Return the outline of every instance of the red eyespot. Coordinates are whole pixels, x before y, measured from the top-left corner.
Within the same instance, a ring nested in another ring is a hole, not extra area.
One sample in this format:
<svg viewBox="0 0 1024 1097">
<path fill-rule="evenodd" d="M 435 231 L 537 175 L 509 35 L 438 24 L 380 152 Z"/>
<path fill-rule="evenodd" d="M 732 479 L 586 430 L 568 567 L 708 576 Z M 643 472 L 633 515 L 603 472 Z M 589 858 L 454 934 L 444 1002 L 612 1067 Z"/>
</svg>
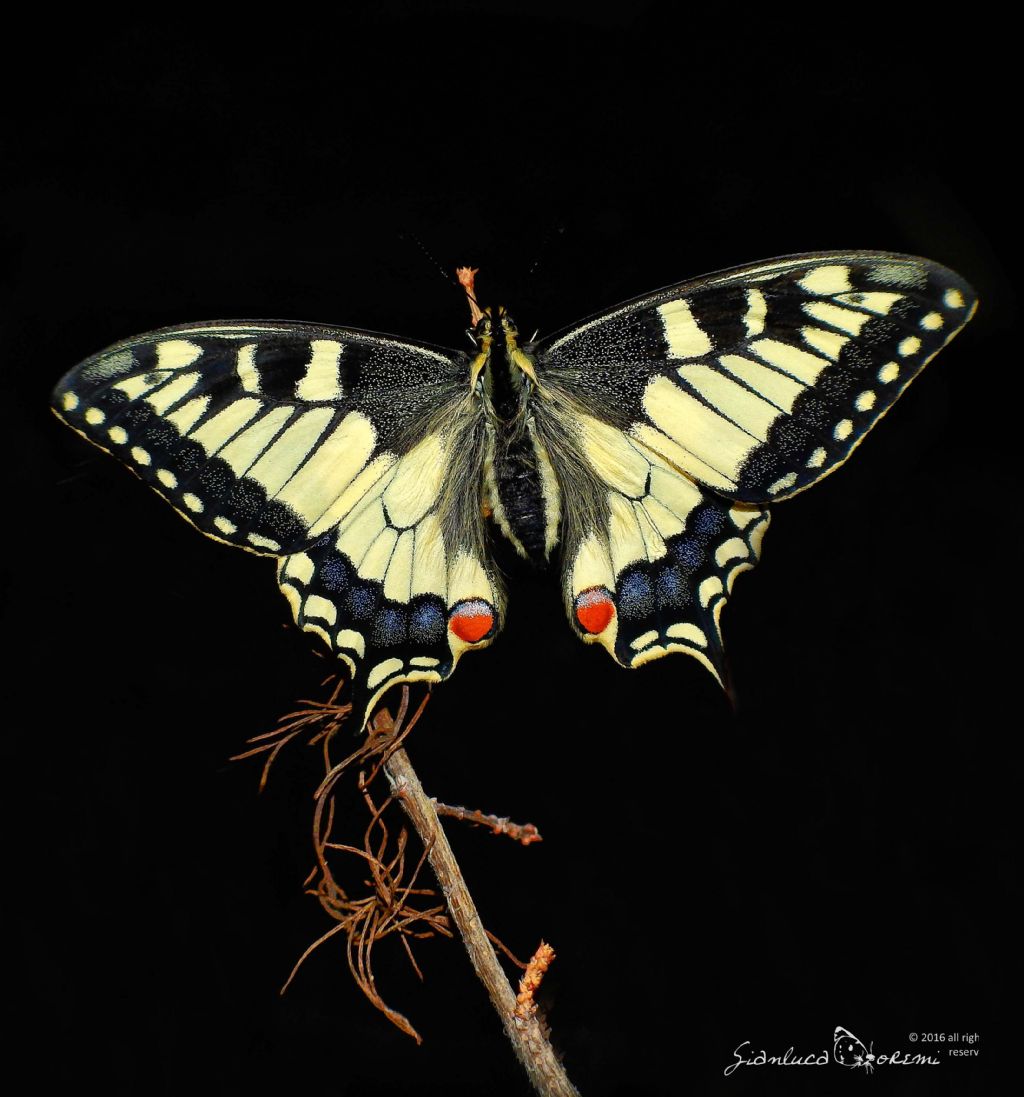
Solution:
<svg viewBox="0 0 1024 1097">
<path fill-rule="evenodd" d="M 449 627 L 453 634 L 467 643 L 475 643 L 487 637 L 495 628 L 495 614 L 490 604 L 480 598 L 459 602 L 451 611 L 449 619 Z"/>
<path fill-rule="evenodd" d="M 581 592 L 575 599 L 575 615 L 581 627 L 587 632 L 595 635 L 601 633 L 609 625 L 615 614 L 615 606 L 611 593 L 603 587 L 594 587 Z"/>
</svg>

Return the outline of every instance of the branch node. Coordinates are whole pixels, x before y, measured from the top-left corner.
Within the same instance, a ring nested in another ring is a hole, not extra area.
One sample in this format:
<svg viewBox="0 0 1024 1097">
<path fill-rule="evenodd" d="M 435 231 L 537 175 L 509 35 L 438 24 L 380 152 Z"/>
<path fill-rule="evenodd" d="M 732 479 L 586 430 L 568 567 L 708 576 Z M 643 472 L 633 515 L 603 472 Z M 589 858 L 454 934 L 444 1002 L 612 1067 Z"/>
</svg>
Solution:
<svg viewBox="0 0 1024 1097">
<path fill-rule="evenodd" d="M 520 981 L 515 1010 L 516 1016 L 522 1020 L 534 1017 L 537 1011 L 535 996 L 548 969 L 555 956 L 554 948 L 542 940 L 530 961 Z"/>
</svg>

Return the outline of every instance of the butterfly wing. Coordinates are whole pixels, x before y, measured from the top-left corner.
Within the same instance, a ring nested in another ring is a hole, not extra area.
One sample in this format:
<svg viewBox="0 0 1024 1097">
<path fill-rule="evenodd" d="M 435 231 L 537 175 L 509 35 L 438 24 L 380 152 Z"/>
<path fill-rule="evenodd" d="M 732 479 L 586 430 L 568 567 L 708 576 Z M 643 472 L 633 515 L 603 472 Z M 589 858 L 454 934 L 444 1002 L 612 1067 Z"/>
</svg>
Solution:
<svg viewBox="0 0 1024 1097">
<path fill-rule="evenodd" d="M 834 1057 L 836 1062 L 849 1067 L 868 1066 L 868 1050 L 858 1038 L 841 1026 L 837 1026 L 834 1033 Z"/>
<path fill-rule="evenodd" d="M 563 592 L 569 619 L 582 640 L 600 643 L 622 666 L 633 667 L 678 650 L 696 657 L 723 683 L 724 667 L 719 618 L 737 575 L 755 564 L 769 516 L 765 509 L 720 498 L 678 471 L 656 452 L 551 391 L 535 407 L 534 422 L 562 489 Z"/>
<path fill-rule="evenodd" d="M 283 322 L 225 322 L 164 329 L 117 344 L 80 364 L 57 385 L 53 407 L 59 417 L 97 446 L 117 456 L 202 532 L 215 539 L 278 559 L 278 579 L 300 627 L 321 637 L 349 665 L 365 715 L 385 689 L 401 681 L 441 681 L 465 650 L 487 645 L 499 626 L 504 597 L 487 564 L 480 496 L 483 430 L 477 403 L 469 399 L 467 358 L 460 354 L 364 332 Z"/>
<path fill-rule="evenodd" d="M 768 517 L 765 505 L 803 490 L 839 466 L 934 354 L 968 321 L 975 305 L 974 293 L 959 276 L 924 259 L 884 253 L 820 253 L 770 261 L 671 287 L 606 312 L 531 347 L 539 383 L 535 419 L 566 501 L 563 516 L 563 585 L 569 617 L 582 639 L 603 644 L 622 665 L 633 666 L 676 650 L 694 655 L 721 679 L 723 667 L 719 617 L 737 574 L 755 565 Z"/>
<path fill-rule="evenodd" d="M 930 359 L 963 327 L 974 311 L 977 296 L 960 276 L 926 259 L 886 253 L 851 252 L 795 256 L 731 270 L 663 290 L 604 313 L 537 345 L 534 351 L 544 383 L 568 392 L 596 416 L 660 455 L 691 478 L 729 499 L 756 504 L 782 499 L 801 491 L 840 466 Z"/>
</svg>

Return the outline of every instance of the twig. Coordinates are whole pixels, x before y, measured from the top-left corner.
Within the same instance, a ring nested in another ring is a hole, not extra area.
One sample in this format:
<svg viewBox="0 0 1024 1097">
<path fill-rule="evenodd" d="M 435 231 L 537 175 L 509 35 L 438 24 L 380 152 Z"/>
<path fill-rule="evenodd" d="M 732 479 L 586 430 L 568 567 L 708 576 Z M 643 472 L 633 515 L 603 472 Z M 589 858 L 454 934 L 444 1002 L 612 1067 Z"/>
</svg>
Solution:
<svg viewBox="0 0 1024 1097">
<path fill-rule="evenodd" d="M 456 818 L 460 820 L 488 827 L 496 835 L 504 835 L 525 846 L 543 840 L 538 828 L 533 823 L 519 824 L 512 822 L 509 818 L 485 813 L 477 809 L 469 809 L 460 806 L 444 804 L 431 797 L 438 815 Z"/>
<path fill-rule="evenodd" d="M 352 707 L 338 702 L 342 682 L 338 681 L 327 702 L 303 701 L 305 707 L 284 716 L 278 729 L 249 739 L 250 748 L 236 758 L 266 755 L 260 788 L 265 784 L 272 763 L 284 746 L 305 731 L 322 748 L 325 774 L 315 794 L 313 841 L 317 862 L 306 881 L 307 890 L 338 923 L 309 946 L 298 959 L 282 990 L 283 994 L 307 958 L 322 945 L 344 931 L 348 965 L 359 988 L 396 1026 L 421 1043 L 420 1037 L 407 1018 L 384 1002 L 377 990 L 372 968 L 373 945 L 385 936 L 397 933 L 416 973 L 422 978 L 411 949 L 411 939 L 452 934 L 451 923 L 458 929 L 478 977 L 482 980 L 519 1058 L 540 1097 L 579 1097 L 552 1049 L 533 997 L 555 953 L 544 941 L 528 965 L 516 958 L 502 942 L 484 929 L 438 817 L 439 812 L 488 827 L 526 845 L 542 839 L 533 824 L 514 824 L 508 819 L 462 808 L 450 808 L 427 797 L 402 745 L 423 712 L 429 693 L 415 711 L 410 711 L 410 690 L 404 686 L 397 714 L 378 708 L 360 745 L 337 764 L 331 757 L 331 745 Z M 351 763 L 369 763 L 371 772 L 359 772 L 358 786 L 370 815 L 361 848 L 332 839 L 335 787 Z M 328 858 L 336 851 L 359 857 L 369 873 L 369 894 L 363 897 L 350 896 L 335 880 Z M 399 801 L 418 835 L 425 851 L 407 874 L 405 828 L 393 842 L 383 816 L 392 801 Z M 492 943 L 525 972 L 518 1000 L 496 957 Z M 433 903 L 437 891 L 415 885 L 422 867 L 429 860 L 448 904 Z M 369 788 L 383 768 L 391 787 L 391 794 L 379 805 Z"/>
<path fill-rule="evenodd" d="M 424 791 L 403 747 L 392 751 L 383 765 L 391 786 L 428 853 L 428 859 L 440 884 L 451 915 L 460 933 L 476 973 L 483 983 L 533 1087 L 541 1097 L 579 1097 L 553 1050 L 535 1013 L 517 1013 L 516 995 L 499 964 L 437 815 L 434 804 Z"/>
</svg>

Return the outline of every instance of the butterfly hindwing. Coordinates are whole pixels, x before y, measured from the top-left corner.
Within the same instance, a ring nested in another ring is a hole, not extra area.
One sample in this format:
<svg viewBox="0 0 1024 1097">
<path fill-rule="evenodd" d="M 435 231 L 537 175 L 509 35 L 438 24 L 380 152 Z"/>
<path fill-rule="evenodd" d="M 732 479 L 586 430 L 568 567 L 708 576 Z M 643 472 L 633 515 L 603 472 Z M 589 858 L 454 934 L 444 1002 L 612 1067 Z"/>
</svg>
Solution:
<svg viewBox="0 0 1024 1097">
<path fill-rule="evenodd" d="M 719 619 L 737 575 L 755 565 L 770 516 L 764 508 L 735 503 L 709 492 L 623 432 L 557 400 L 539 403 L 536 421 L 566 494 L 577 500 L 577 507 L 566 507 L 563 517 L 563 591 L 569 620 L 582 640 L 600 643 L 623 666 L 634 667 L 672 652 L 686 652 L 701 661 L 720 681 L 725 680 Z"/>
<path fill-rule="evenodd" d="M 486 562 L 480 498 L 482 450 L 479 406 L 468 398 L 466 356 L 364 332 L 277 322 L 224 322 L 165 329 L 118 344 L 80 364 L 61 381 L 54 395 L 54 412 L 89 440 L 118 457 L 205 534 L 247 550 L 279 557 L 279 582 L 301 627 L 322 637 L 348 664 L 369 703 L 396 682 L 447 678 L 462 651 L 487 644 L 499 626 L 503 608 L 501 591 Z"/>
<path fill-rule="evenodd" d="M 933 262 L 908 256 L 860 252 L 796 256 L 724 272 L 657 292 L 602 314 L 532 347 L 540 383 L 569 393 L 592 413 L 659 454 L 694 480 L 731 499 L 752 504 L 772 502 L 803 490 L 840 465 L 924 366 L 968 321 L 976 304 L 973 291 L 959 276 Z"/>
<path fill-rule="evenodd" d="M 490 644 L 504 616 L 504 592 L 488 561 L 480 502 L 480 449 L 475 418 L 455 418 L 448 429 L 431 433 L 403 457 L 390 461 L 331 529 L 308 548 L 280 560 L 277 578 L 300 627 L 321 637 L 351 669 L 356 703 L 367 716 L 379 695 L 397 682 L 440 682 L 449 676 L 463 652 Z M 452 469 L 454 453 L 462 454 L 463 463 Z"/>
</svg>

